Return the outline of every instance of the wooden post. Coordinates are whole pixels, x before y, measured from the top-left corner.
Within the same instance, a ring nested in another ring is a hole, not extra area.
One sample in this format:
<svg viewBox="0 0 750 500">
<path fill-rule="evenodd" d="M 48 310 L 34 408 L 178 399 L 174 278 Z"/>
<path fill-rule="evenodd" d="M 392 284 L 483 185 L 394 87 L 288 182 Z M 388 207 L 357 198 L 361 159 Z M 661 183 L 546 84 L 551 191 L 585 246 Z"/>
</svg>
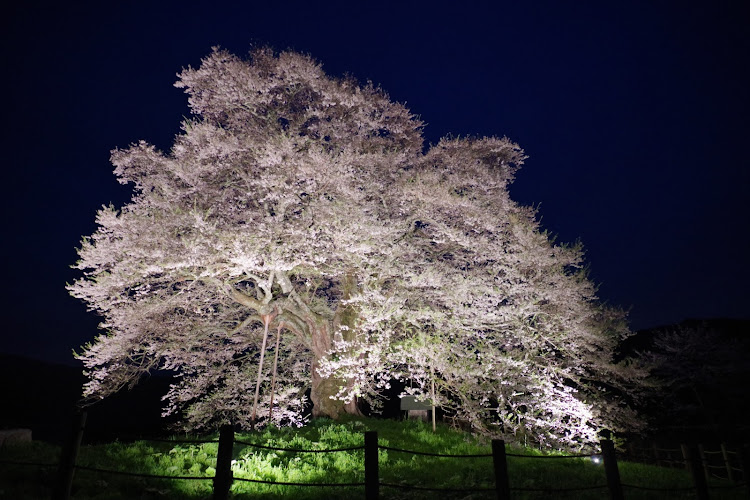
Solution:
<svg viewBox="0 0 750 500">
<path fill-rule="evenodd" d="M 379 497 L 379 481 L 378 458 L 378 437 L 376 431 L 367 431 L 364 436 L 365 442 L 364 458 L 365 474 L 365 500 L 377 500 Z"/>
<path fill-rule="evenodd" d="M 689 446 L 685 444 L 681 444 L 680 447 L 682 452 L 684 464 L 685 464 L 685 469 L 689 472 L 691 471 L 690 454 L 688 447 Z"/>
<path fill-rule="evenodd" d="M 269 424 L 272 423 L 272 419 L 274 402 L 274 398 L 276 378 L 277 372 L 279 351 L 280 339 L 280 334 L 283 324 L 284 323 L 279 323 L 277 329 L 277 333 L 275 349 L 273 368 L 273 372 L 271 386 L 270 396 L 269 417 Z"/>
<path fill-rule="evenodd" d="M 740 461 L 742 473 L 742 477 L 747 489 L 748 497 L 750 497 L 750 444 L 744 444 L 740 449 Z"/>
<path fill-rule="evenodd" d="M 697 497 L 700 500 L 709 500 L 708 489 L 706 479 L 696 447 L 690 446 L 684 444 L 681 445 L 682 451 L 687 463 L 687 465 L 693 479 Z"/>
<path fill-rule="evenodd" d="M 492 439 L 492 450 L 497 500 L 510 500 L 510 493 L 509 480 L 507 468 L 507 459 L 505 449 L 505 444 L 504 440 Z"/>
<path fill-rule="evenodd" d="M 75 413 L 72 423 L 70 435 L 62 450 L 58 470 L 57 482 L 52 495 L 52 500 L 69 500 L 75 471 L 75 467 L 85 427 L 87 415 L 85 411 Z"/>
<path fill-rule="evenodd" d="M 600 443 L 607 482 L 610 493 L 610 498 L 613 500 L 624 500 L 622 486 L 620 480 L 619 470 L 617 465 L 614 446 L 612 441 L 608 439 L 602 439 Z"/>
<path fill-rule="evenodd" d="M 710 480 L 710 471 L 708 465 L 709 465 L 706 456 L 704 448 L 702 444 L 698 444 L 697 446 L 699 459 L 703 470 L 706 481 Z"/>
<path fill-rule="evenodd" d="M 266 348 L 268 334 L 269 324 L 273 317 L 269 314 L 261 315 L 264 325 L 264 329 L 261 349 L 258 370 L 252 415 L 251 423 L 253 430 L 255 427 L 257 412 L 257 406 L 259 397 L 259 393 L 262 376 L 262 372 L 265 352 Z"/>
<path fill-rule="evenodd" d="M 220 432 L 217 456 L 217 463 L 215 476 L 213 482 L 213 500 L 227 500 L 233 479 L 232 475 L 231 464 L 233 452 L 234 430 L 231 425 L 224 425 L 220 428 Z"/>
<path fill-rule="evenodd" d="M 656 466 L 660 466 L 659 452 L 658 449 L 656 442 L 652 443 L 652 448 L 655 464 Z"/>
<path fill-rule="evenodd" d="M 727 476 L 730 481 L 734 482 L 734 473 L 728 451 L 725 443 L 721 442 L 721 450 L 723 459 L 727 473 Z"/>
<path fill-rule="evenodd" d="M 431 394 L 432 402 L 431 406 L 432 410 L 431 409 L 432 415 L 432 429 L 434 434 L 436 431 L 436 419 L 435 390 L 434 369 L 431 365 Z"/>
</svg>

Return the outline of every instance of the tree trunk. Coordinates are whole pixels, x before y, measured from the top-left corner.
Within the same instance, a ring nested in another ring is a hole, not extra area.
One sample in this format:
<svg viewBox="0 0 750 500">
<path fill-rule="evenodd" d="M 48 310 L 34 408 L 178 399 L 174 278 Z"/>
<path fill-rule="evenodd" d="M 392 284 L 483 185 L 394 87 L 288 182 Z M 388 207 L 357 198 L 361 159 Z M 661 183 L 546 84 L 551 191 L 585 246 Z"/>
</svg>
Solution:
<svg viewBox="0 0 750 500">
<path fill-rule="evenodd" d="M 332 324 L 328 322 L 320 322 L 312 336 L 312 376 L 311 399 L 313 404 L 312 417 L 328 417 L 335 420 L 346 414 L 355 415 L 362 415 L 358 408 L 356 400 L 346 403 L 340 400 L 330 398 L 339 392 L 340 388 L 349 384 L 345 380 L 334 378 L 324 378 L 319 375 L 318 370 L 320 360 L 332 348 Z"/>
<path fill-rule="evenodd" d="M 355 400 L 347 403 L 337 399 L 331 399 L 331 396 L 335 396 L 338 392 L 341 386 L 346 384 L 346 382 L 335 378 L 323 378 L 318 375 L 316 371 L 317 365 L 317 359 L 313 359 L 313 367 L 311 397 L 313 405 L 312 414 L 314 418 L 323 417 L 328 417 L 336 420 L 346 414 L 357 415 L 361 415 Z"/>
</svg>

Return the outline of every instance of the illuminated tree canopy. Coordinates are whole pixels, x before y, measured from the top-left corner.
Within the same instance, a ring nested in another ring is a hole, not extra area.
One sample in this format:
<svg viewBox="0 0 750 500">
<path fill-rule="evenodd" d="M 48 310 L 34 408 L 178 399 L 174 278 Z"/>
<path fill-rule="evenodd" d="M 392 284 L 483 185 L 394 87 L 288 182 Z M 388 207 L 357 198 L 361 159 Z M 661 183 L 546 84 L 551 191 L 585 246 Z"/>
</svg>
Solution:
<svg viewBox="0 0 750 500">
<path fill-rule="evenodd" d="M 393 380 L 409 381 L 409 391 L 433 402 L 482 431 L 509 436 L 525 436 L 549 446 L 576 446 L 592 442 L 600 428 L 617 430 L 634 422 L 630 411 L 617 396 L 642 375 L 631 366 L 613 363 L 613 350 L 628 331 L 621 314 L 598 303 L 593 284 L 586 278 L 581 247 L 556 245 L 539 227 L 533 210 L 512 202 L 507 188 L 525 157 L 519 146 L 504 138 L 444 139 L 424 153 L 421 121 L 377 88 L 327 76 L 316 61 L 300 54 L 257 49 L 247 61 L 216 49 L 197 68 L 183 70 L 176 85 L 187 92 L 192 113 L 167 154 L 142 141 L 111 155 L 118 181 L 135 185 L 131 202 L 121 208 L 103 207 L 97 215 L 98 231 L 82 241 L 77 266 L 84 275 L 67 289 L 102 317 L 103 334 L 79 353 L 90 377 L 84 393 L 91 398 L 105 397 L 153 369 L 173 370 L 179 378 L 166 397 L 165 413 L 182 413 L 186 427 L 205 428 L 220 422 L 300 424 L 308 388 L 315 417 L 358 413 L 361 398 L 375 404 Z"/>
</svg>

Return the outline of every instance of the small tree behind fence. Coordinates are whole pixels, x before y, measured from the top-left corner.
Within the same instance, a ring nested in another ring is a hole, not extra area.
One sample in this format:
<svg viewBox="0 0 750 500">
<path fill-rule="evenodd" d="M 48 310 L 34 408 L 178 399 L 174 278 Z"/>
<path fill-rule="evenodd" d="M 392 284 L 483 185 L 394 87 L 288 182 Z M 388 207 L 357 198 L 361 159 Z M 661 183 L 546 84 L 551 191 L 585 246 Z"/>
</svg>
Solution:
<svg viewBox="0 0 750 500">
<path fill-rule="evenodd" d="M 75 472 L 81 470 L 103 475 L 121 475 L 145 478 L 179 480 L 213 481 L 213 500 L 227 500 L 234 481 L 283 486 L 330 488 L 354 487 L 364 489 L 366 500 L 378 500 L 382 488 L 433 492 L 437 495 L 452 492 L 477 493 L 485 492 L 500 500 L 507 500 L 518 494 L 540 493 L 546 495 L 574 494 L 590 490 L 600 490 L 613 500 L 623 500 L 627 490 L 645 490 L 661 495 L 692 492 L 698 499 L 709 499 L 709 481 L 716 466 L 710 465 L 707 457 L 721 456 L 724 461 L 733 454 L 723 446 L 720 451 L 706 450 L 701 447 L 684 445 L 679 449 L 682 459 L 677 458 L 675 449 L 652 448 L 654 462 L 671 466 L 680 465 L 690 471 L 693 479 L 693 487 L 680 489 L 654 488 L 621 482 L 614 445 L 609 439 L 601 439 L 601 453 L 570 455 L 524 455 L 507 453 L 504 440 L 492 440 L 491 452 L 478 454 L 439 454 L 380 445 L 376 431 L 365 431 L 362 445 L 333 449 L 305 449 L 269 446 L 235 439 L 233 426 L 222 426 L 218 440 L 145 440 L 183 444 L 219 443 L 214 476 L 185 476 L 145 474 L 78 465 L 77 458 L 86 419 L 85 413 L 77 416 L 72 427 L 71 437 L 59 461 L 57 478 L 52 495 L 52 500 L 69 500 Z M 310 483 L 273 481 L 247 477 L 234 477 L 231 469 L 234 444 L 253 448 L 292 453 L 331 453 L 364 452 L 364 481 L 354 482 Z M 492 460 L 494 476 L 486 487 L 442 488 L 384 482 L 380 479 L 380 450 L 417 456 L 441 457 L 461 460 L 465 459 Z M 583 459 L 604 461 L 604 473 L 600 483 L 571 488 L 527 488 L 513 487 L 508 472 L 508 460 L 565 459 Z M 750 493 L 745 474 L 748 464 L 747 447 L 735 455 L 739 458 L 739 467 L 725 465 L 724 469 L 734 482 L 724 488 L 745 488 Z M 0 461 L 6 464 L 54 468 L 55 464 L 42 464 Z M 741 477 L 746 481 L 737 482 Z"/>
</svg>

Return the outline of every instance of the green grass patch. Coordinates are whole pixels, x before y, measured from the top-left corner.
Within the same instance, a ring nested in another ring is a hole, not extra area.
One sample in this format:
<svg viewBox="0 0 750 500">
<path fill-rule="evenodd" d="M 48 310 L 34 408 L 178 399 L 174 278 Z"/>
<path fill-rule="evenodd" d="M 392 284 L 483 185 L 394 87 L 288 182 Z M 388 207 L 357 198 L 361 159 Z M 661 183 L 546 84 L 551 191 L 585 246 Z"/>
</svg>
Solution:
<svg viewBox="0 0 750 500">
<path fill-rule="evenodd" d="M 340 422 L 320 419 L 301 429 L 271 429 L 235 435 L 237 440 L 273 447 L 314 450 L 363 446 L 365 430 L 377 430 L 380 446 L 441 454 L 487 454 L 491 452 L 490 442 L 485 438 L 441 426 L 433 433 L 430 425 L 421 422 L 366 419 L 350 419 Z M 423 456 L 383 449 L 378 452 L 381 483 L 459 490 L 454 492 L 434 492 L 381 487 L 381 499 L 493 499 L 494 492 L 475 492 L 470 490 L 494 487 L 492 458 L 454 458 Z M 77 463 L 83 466 L 134 473 L 171 476 L 214 477 L 218 444 L 137 441 L 133 443 L 114 443 L 83 446 Z M 267 481 L 303 483 L 356 483 L 364 481 L 364 450 L 329 453 L 303 453 L 262 449 L 235 443 L 233 451 L 233 473 L 235 477 Z M 78 470 L 73 487 L 73 498 L 77 500 L 110 499 L 209 499 L 212 493 L 212 482 L 130 477 Z M 586 458 L 544 459 L 508 457 L 508 470 L 512 489 L 545 490 L 586 487 L 606 484 L 603 467 Z M 363 487 L 307 487 L 270 485 L 235 481 L 230 494 L 236 499 L 364 499 Z M 0 469 L 0 499 L 49 498 L 57 469 L 1 464 Z M 686 471 L 622 462 L 618 465 L 623 483 L 649 488 L 691 488 L 692 482 Z M 57 463 L 60 449 L 44 443 L 36 442 L 0 449 L 0 460 L 46 463 Z M 567 492 L 513 491 L 513 499 L 554 498 L 596 499 L 609 497 L 605 488 Z M 625 488 L 625 499 L 691 498 L 691 492 L 668 493 Z M 712 498 L 745 498 L 746 489 L 713 489 Z M 507 448 L 509 454 L 538 455 L 539 451 Z M 713 486 L 727 486 L 727 482 L 715 482 Z M 217 439 L 215 434 L 203 439 Z"/>
</svg>

